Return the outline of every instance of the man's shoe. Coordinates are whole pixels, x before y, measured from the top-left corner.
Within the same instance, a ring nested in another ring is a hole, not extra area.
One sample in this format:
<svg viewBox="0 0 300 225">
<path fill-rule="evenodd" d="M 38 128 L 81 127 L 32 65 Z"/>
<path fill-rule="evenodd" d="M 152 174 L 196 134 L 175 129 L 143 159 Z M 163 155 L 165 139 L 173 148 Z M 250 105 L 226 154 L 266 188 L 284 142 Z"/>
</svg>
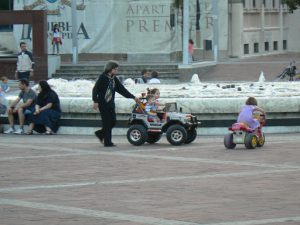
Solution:
<svg viewBox="0 0 300 225">
<path fill-rule="evenodd" d="M 103 142 L 103 138 L 104 140 L 103 135 L 103 130 L 99 130 L 95 131 L 95 134 L 100 141 L 102 144 Z"/>
<path fill-rule="evenodd" d="M 7 129 L 5 132 L 4 130 L 4 134 L 11 134 L 15 132 L 16 131 L 12 128 Z"/>
<path fill-rule="evenodd" d="M 117 146 L 113 143 L 109 143 L 111 144 L 104 144 L 104 147 L 115 147 Z"/>
<path fill-rule="evenodd" d="M 21 128 L 20 128 L 14 132 L 12 133 L 17 134 L 24 134 L 24 130 Z"/>
</svg>

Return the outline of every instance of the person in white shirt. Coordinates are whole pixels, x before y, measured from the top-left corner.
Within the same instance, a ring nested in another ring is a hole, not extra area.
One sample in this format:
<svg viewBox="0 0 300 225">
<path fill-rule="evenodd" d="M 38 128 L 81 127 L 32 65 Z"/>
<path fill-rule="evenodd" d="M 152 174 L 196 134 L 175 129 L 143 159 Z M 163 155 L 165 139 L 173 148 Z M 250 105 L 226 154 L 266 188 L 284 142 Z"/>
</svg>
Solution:
<svg viewBox="0 0 300 225">
<path fill-rule="evenodd" d="M 158 78 L 158 72 L 156 71 L 152 71 L 151 76 L 151 78 L 148 83 L 151 84 L 160 84 L 161 83 L 159 79 Z"/>
<path fill-rule="evenodd" d="M 33 54 L 29 51 L 27 49 L 27 45 L 26 43 L 22 41 L 20 44 L 21 52 L 18 53 L 17 58 L 17 68 L 15 72 L 15 76 L 16 80 L 27 79 L 29 82 L 30 77 L 33 77 L 34 65 Z"/>
</svg>

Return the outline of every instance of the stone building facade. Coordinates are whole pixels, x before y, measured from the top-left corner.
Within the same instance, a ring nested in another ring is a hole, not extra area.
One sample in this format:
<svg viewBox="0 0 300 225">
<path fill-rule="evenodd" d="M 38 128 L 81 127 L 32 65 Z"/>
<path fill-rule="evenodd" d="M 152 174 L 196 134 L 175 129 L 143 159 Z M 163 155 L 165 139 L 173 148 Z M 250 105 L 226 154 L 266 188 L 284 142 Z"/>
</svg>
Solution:
<svg viewBox="0 0 300 225">
<path fill-rule="evenodd" d="M 231 0 L 229 3 L 229 29 L 230 39 L 228 52 L 230 56 L 238 57 L 271 54 L 276 54 L 288 51 L 300 51 L 300 43 L 295 41 L 300 34 L 300 27 L 299 23 L 300 19 L 299 9 L 291 14 L 285 4 L 282 4 L 282 0 Z"/>
<path fill-rule="evenodd" d="M 77 31 L 78 39 L 78 50 L 80 55 L 96 59 L 102 59 L 117 56 L 121 59 L 134 60 L 155 60 L 160 62 L 167 61 L 180 61 L 182 52 L 182 10 L 172 8 L 172 0 L 153 0 L 149 1 L 139 0 L 77 0 L 76 12 L 78 23 Z M 268 54 L 275 54 L 290 51 L 300 51 L 300 44 L 298 40 L 300 33 L 300 14 L 298 10 L 291 14 L 281 0 L 218 0 L 217 12 L 219 20 L 214 20 L 212 0 L 189 0 L 189 37 L 195 41 L 195 58 L 201 60 L 212 60 L 214 34 L 214 21 L 218 21 L 218 46 L 220 58 L 233 57 L 243 57 Z M 59 24 L 63 37 L 63 45 L 61 51 L 62 55 L 70 55 L 72 51 L 72 26 L 70 0 L 16 0 L 13 4 L 13 10 L 47 10 L 48 35 L 56 22 Z M 14 26 L 12 39 L 9 34 L 2 33 L 0 40 L 5 44 L 15 41 L 15 45 L 10 48 L 16 51 L 20 40 L 25 40 L 32 47 L 32 31 L 30 26 L 23 24 Z M 48 43 L 48 53 L 52 52 L 50 37 Z"/>
</svg>

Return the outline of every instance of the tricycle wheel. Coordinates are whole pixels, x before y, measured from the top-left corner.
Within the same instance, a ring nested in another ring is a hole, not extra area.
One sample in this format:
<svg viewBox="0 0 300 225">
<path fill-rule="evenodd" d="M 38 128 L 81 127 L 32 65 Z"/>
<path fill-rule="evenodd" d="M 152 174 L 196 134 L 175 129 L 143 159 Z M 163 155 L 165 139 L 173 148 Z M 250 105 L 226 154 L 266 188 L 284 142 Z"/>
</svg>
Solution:
<svg viewBox="0 0 300 225">
<path fill-rule="evenodd" d="M 230 133 L 226 135 L 225 134 L 224 141 L 224 146 L 228 149 L 234 149 L 236 146 L 235 142 L 234 144 L 233 141 L 233 135 L 234 134 Z"/>
<path fill-rule="evenodd" d="M 256 148 L 258 143 L 258 139 L 256 135 L 251 133 L 247 133 L 245 137 L 245 139 L 244 143 L 246 148 L 249 149 L 254 149 Z"/>
<path fill-rule="evenodd" d="M 265 136 L 263 132 L 261 136 L 258 140 L 257 147 L 261 147 L 264 146 L 265 142 Z"/>
</svg>

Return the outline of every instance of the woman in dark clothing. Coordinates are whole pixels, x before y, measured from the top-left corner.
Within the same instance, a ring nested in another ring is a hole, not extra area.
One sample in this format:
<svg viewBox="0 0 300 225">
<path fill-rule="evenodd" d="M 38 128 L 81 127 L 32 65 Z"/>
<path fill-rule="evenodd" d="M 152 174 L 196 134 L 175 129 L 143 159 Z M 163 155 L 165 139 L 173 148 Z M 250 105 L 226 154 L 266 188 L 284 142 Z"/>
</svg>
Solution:
<svg viewBox="0 0 300 225">
<path fill-rule="evenodd" d="M 106 65 L 103 73 L 99 77 L 93 89 L 92 97 L 94 102 L 94 110 L 99 109 L 101 116 L 103 125 L 102 129 L 96 131 L 95 134 L 99 139 L 102 143 L 104 139 L 104 147 L 111 147 L 116 146 L 111 142 L 112 134 L 112 128 L 115 126 L 116 122 L 115 104 L 114 100 L 115 96 L 115 91 L 127 98 L 131 98 L 136 100 L 134 101 L 138 101 L 140 100 L 130 93 L 121 83 L 116 76 L 119 66 L 118 62 L 114 61 L 109 61 Z"/>
<path fill-rule="evenodd" d="M 27 134 L 33 134 L 33 129 L 40 133 L 51 134 L 56 133 L 58 129 L 58 122 L 61 116 L 61 112 L 60 103 L 58 96 L 56 92 L 52 90 L 47 81 L 39 81 L 39 89 L 40 93 L 38 94 L 35 108 L 35 112 L 28 117 L 28 121 L 30 122 L 29 127 Z"/>
</svg>

